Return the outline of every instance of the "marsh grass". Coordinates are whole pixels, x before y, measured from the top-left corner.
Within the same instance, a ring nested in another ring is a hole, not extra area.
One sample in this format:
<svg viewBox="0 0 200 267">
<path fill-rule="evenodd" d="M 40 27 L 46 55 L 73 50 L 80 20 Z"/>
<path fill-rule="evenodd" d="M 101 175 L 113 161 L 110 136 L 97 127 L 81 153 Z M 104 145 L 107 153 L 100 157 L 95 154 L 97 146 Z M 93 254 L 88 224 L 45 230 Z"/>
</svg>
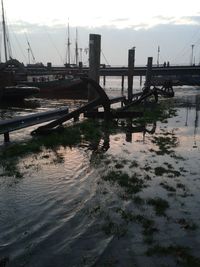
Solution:
<svg viewBox="0 0 200 267">
<path fill-rule="evenodd" d="M 163 176 L 165 174 L 169 174 L 173 176 L 171 177 L 177 177 L 181 176 L 181 173 L 178 171 L 170 169 L 172 168 L 168 169 L 167 169 L 161 166 L 157 167 L 155 167 L 154 171 L 156 176 Z"/>
<path fill-rule="evenodd" d="M 173 186 L 166 184 L 168 183 L 162 182 L 159 184 L 165 189 L 170 192 L 176 192 L 176 188 L 173 187 Z"/>
<path fill-rule="evenodd" d="M 117 183 L 120 187 L 124 188 L 127 193 L 130 194 L 137 193 L 141 191 L 147 185 L 145 185 L 143 180 L 137 177 L 139 176 L 135 173 L 131 176 L 128 175 L 128 174 L 121 171 L 110 171 L 108 174 L 102 177 L 103 180 L 108 181 L 112 183 Z"/>
<path fill-rule="evenodd" d="M 37 154 L 41 152 L 45 149 L 49 149 L 54 150 L 58 149 L 60 146 L 66 147 L 67 146 L 75 146 L 79 144 L 83 141 L 88 141 L 92 143 L 98 142 L 102 135 L 102 132 L 105 131 L 105 124 L 99 124 L 95 121 L 88 120 L 78 124 L 72 126 L 64 128 L 59 133 L 55 131 L 45 136 L 41 136 L 35 137 L 25 142 L 13 143 L 7 146 L 0 151 L 0 165 L 3 169 L 3 175 L 8 176 L 23 176 L 19 172 L 17 167 L 19 160 L 28 155 L 33 154 Z M 112 130 L 113 125 L 107 128 Z"/>
<path fill-rule="evenodd" d="M 179 143 L 177 138 L 172 132 L 171 136 L 162 135 L 158 136 L 153 136 L 152 141 L 153 144 L 158 145 L 156 146 L 160 149 L 157 151 L 154 150 L 154 151 L 157 155 L 174 154 L 174 150 L 173 149 L 177 147 Z"/>
<path fill-rule="evenodd" d="M 153 241 L 153 234 L 156 232 L 158 232 L 158 229 L 156 228 L 154 220 L 151 219 L 141 214 L 134 214 L 134 213 L 130 211 L 126 211 L 120 208 L 116 210 L 121 216 L 122 219 L 128 224 L 133 222 L 138 224 L 141 225 L 142 229 L 142 233 L 144 237 L 144 242 L 148 243 L 152 243 Z"/>
<path fill-rule="evenodd" d="M 137 105 L 131 108 L 132 111 L 138 111 L 143 112 L 143 117 L 135 119 L 135 122 L 138 123 L 151 123 L 155 121 L 160 121 L 164 123 L 166 123 L 168 118 L 169 118 L 173 117 L 177 115 L 177 111 L 173 106 L 172 101 L 168 100 L 169 101 L 164 100 L 166 101 L 161 101 L 158 103 L 140 103 L 140 105 Z"/>
<path fill-rule="evenodd" d="M 200 258 L 198 258 L 192 255 L 190 251 L 192 250 L 188 247 L 180 246 L 175 246 L 173 245 L 166 247 L 158 245 L 156 245 L 151 248 L 148 249 L 146 253 L 147 256 L 151 256 L 155 255 L 162 256 L 171 256 L 173 257 L 178 265 L 178 266 L 193 267 L 200 267 Z"/>
<path fill-rule="evenodd" d="M 165 211 L 166 213 L 166 211 L 169 207 L 169 203 L 165 200 L 159 197 L 155 197 L 157 198 L 151 198 L 147 200 L 147 204 L 148 204 L 154 207 L 155 211 L 158 216 L 166 216 Z"/>
</svg>

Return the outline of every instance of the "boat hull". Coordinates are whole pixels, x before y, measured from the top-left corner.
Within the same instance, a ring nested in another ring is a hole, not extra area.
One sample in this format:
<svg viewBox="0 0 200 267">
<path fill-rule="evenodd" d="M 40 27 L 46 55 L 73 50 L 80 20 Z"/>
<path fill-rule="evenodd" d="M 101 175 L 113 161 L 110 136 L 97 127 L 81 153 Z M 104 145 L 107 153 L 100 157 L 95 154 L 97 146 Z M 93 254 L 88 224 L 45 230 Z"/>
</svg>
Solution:
<svg viewBox="0 0 200 267">
<path fill-rule="evenodd" d="M 7 86 L 5 87 L 0 89 L 0 99 L 3 100 L 12 100 L 10 101 L 17 100 L 23 100 L 23 99 L 39 93 L 40 89 L 36 87 L 22 86 Z"/>
<path fill-rule="evenodd" d="M 87 87 L 83 82 L 82 80 L 78 79 L 62 79 L 58 80 L 48 81 L 28 82 L 23 82 L 28 86 L 35 86 L 41 89 L 38 95 L 40 97 L 50 97 L 55 98 L 53 97 L 63 98 L 82 99 L 86 99 L 88 96 L 88 92 Z"/>
</svg>

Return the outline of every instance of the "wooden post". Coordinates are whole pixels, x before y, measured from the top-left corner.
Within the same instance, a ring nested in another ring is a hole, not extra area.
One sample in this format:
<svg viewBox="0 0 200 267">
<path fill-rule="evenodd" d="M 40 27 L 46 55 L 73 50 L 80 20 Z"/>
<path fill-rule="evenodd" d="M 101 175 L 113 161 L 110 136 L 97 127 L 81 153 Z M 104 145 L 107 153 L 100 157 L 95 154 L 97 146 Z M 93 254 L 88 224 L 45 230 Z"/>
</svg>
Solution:
<svg viewBox="0 0 200 267">
<path fill-rule="evenodd" d="M 101 35 L 94 34 L 90 34 L 89 37 L 89 78 L 93 79 L 94 80 L 98 83 L 99 83 L 99 78 L 100 60 L 101 42 Z M 90 101 L 94 100 L 97 96 L 95 92 L 92 88 L 93 87 L 89 86 L 88 91 L 88 100 Z"/>
<path fill-rule="evenodd" d="M 9 132 L 5 132 L 7 133 L 4 133 L 4 141 L 5 143 L 10 142 Z"/>
<path fill-rule="evenodd" d="M 147 66 L 146 76 L 145 87 L 146 89 L 150 89 L 151 83 L 152 71 L 152 67 L 153 57 L 148 57 Z"/>
<path fill-rule="evenodd" d="M 135 54 L 135 47 L 134 47 L 128 51 L 128 101 L 130 102 L 132 101 L 133 87 L 133 74 L 134 70 Z"/>
<path fill-rule="evenodd" d="M 123 94 L 124 88 L 124 75 L 122 75 L 121 86 L 122 92 Z"/>
<path fill-rule="evenodd" d="M 128 119 L 130 120 L 127 120 L 127 128 L 126 137 L 126 141 L 132 143 L 132 129 L 131 131 L 132 125 L 132 119 Z"/>
<path fill-rule="evenodd" d="M 106 76 L 104 74 L 103 79 L 103 86 L 107 85 L 106 84 Z"/>
<path fill-rule="evenodd" d="M 140 76 L 140 88 L 142 85 L 142 76 Z"/>
</svg>

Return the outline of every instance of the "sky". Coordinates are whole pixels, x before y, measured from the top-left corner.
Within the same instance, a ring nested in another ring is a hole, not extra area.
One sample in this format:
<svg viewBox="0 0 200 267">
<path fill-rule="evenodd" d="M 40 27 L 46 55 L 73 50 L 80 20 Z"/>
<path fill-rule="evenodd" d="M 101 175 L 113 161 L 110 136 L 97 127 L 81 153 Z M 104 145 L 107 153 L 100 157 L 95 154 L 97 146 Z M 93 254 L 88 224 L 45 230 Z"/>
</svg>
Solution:
<svg viewBox="0 0 200 267">
<path fill-rule="evenodd" d="M 78 32 L 79 58 L 87 65 L 88 55 L 87 51 L 90 33 L 101 35 L 101 63 L 113 65 L 127 65 L 128 59 L 128 50 L 134 46 L 136 47 L 136 65 L 141 65 L 146 64 L 147 56 L 153 56 L 155 65 L 157 61 L 158 51 L 158 45 L 160 48 L 159 64 L 169 60 L 171 64 L 190 64 L 192 61 L 199 65 L 200 59 L 200 0 L 183 1 L 179 0 L 145 0 L 141 1 L 127 0 L 120 1 L 108 0 L 95 1 L 95 0 L 74 1 L 60 0 L 53 1 L 41 0 L 4 0 L 4 6 L 12 51 L 12 57 L 16 58 L 24 63 L 28 63 L 28 39 L 36 61 L 45 63 L 50 62 L 55 65 L 60 65 L 64 64 L 66 60 L 67 42 L 67 26 L 69 21 L 70 29 L 71 51 L 71 63 L 74 59 L 76 28 Z M 1 51 L 1 59 L 3 62 L 3 51 Z M 192 45 L 194 45 L 192 59 Z M 2 30 L 1 32 L 1 44 L 2 42 Z"/>
</svg>

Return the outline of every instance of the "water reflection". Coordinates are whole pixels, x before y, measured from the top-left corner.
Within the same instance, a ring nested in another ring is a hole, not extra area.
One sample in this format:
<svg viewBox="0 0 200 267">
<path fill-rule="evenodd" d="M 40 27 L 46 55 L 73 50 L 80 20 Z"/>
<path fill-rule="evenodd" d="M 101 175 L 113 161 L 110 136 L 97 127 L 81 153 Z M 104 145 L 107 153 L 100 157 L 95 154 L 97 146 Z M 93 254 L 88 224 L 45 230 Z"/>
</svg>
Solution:
<svg viewBox="0 0 200 267">
<path fill-rule="evenodd" d="M 145 124 L 136 127 L 131 120 L 120 122 L 117 133 L 110 134 L 106 129 L 97 142 L 93 142 L 85 147 L 64 148 L 60 147 L 54 150 L 45 150 L 37 155 L 29 155 L 25 158 L 21 158 L 18 166 L 25 176 L 19 179 L 12 177 L 0 177 L 0 257 L 9 257 L 10 262 L 8 266 L 35 266 L 39 267 L 62 266 L 110 266 L 114 264 L 104 263 L 112 254 L 117 266 L 145 266 L 139 262 L 135 262 L 135 254 L 138 253 L 139 257 L 146 260 L 145 264 L 150 265 L 148 259 L 142 254 L 143 248 L 143 237 L 137 225 L 132 222 L 123 220 L 115 210 L 128 208 L 129 215 L 137 213 L 142 214 L 143 207 L 147 218 L 152 218 L 156 223 L 162 219 L 162 223 L 157 225 L 159 230 L 155 237 L 166 243 L 178 239 L 177 236 L 187 238 L 189 234 L 178 227 L 176 223 L 177 218 L 182 218 L 186 216 L 196 218 L 199 213 L 199 203 L 190 195 L 190 200 L 180 197 L 181 184 L 184 192 L 183 180 L 196 196 L 199 202 L 199 178 L 198 174 L 199 164 L 199 154 L 195 153 L 196 149 L 192 149 L 192 144 L 199 147 L 199 107 L 200 97 L 192 97 L 192 105 L 187 101 L 177 101 L 178 116 L 163 124 L 156 122 L 152 124 Z M 128 201 L 121 198 L 122 189 L 107 183 L 103 184 L 100 178 L 109 168 L 116 170 L 116 162 L 121 163 L 118 167 L 124 168 L 132 174 L 138 169 L 138 177 L 145 177 L 145 173 L 149 175 L 148 186 L 139 197 L 150 197 L 161 194 L 162 198 L 169 194 L 159 187 L 162 180 L 170 186 L 175 188 L 174 198 L 169 199 L 170 209 L 166 223 L 164 218 L 153 217 L 153 211 L 150 207 L 142 206 L 134 206 L 133 199 Z M 155 157 L 155 153 L 148 149 L 156 146 L 150 141 L 154 132 L 158 136 L 162 136 L 166 133 L 168 137 L 176 134 L 176 138 L 180 141 L 175 149 L 184 157 L 190 160 L 179 162 L 168 155 Z M 187 172 L 182 173 L 180 178 L 155 177 L 154 169 L 164 163 L 165 168 L 171 164 L 176 171 L 185 168 Z M 120 226 L 123 221 L 128 233 L 122 238 L 117 237 L 115 233 L 105 234 L 102 229 L 107 219 L 109 225 Z M 103 154 L 107 159 L 116 158 L 108 165 L 108 159 L 101 169 L 98 165 L 91 165 L 91 159 L 99 155 Z M 38 109 L 70 104 L 67 100 L 51 102 L 47 100 L 43 100 L 42 104 Z M 142 142 L 134 142 L 134 137 L 138 137 L 138 132 Z M 79 105 L 79 101 L 70 103 L 72 107 Z M 193 180 L 192 172 L 196 172 L 196 181 Z M 98 264 L 99 259 L 103 260 L 102 264 Z M 186 238 L 182 244 L 188 244 Z M 192 243 L 191 235 L 188 242 Z M 176 183 L 180 185 L 175 189 Z M 150 171 L 146 170 L 150 167 Z"/>
<path fill-rule="evenodd" d="M 194 110 L 194 129 L 193 133 L 194 141 L 193 148 L 197 148 L 197 142 L 196 137 L 198 134 L 199 120 L 200 102 L 200 95 L 197 94 L 197 95 L 192 98 L 192 102 L 190 98 L 186 98 L 186 101 L 184 102 L 182 102 L 182 107 L 184 106 L 186 111 L 185 116 L 185 126 L 188 127 L 192 122 L 191 118 L 190 117 L 191 112 Z M 193 118 L 193 115 L 192 116 Z"/>
<path fill-rule="evenodd" d="M 129 120 L 127 124 L 126 131 L 126 141 L 131 143 L 133 138 L 133 134 L 136 133 L 142 133 L 143 135 L 143 142 L 145 142 L 145 137 L 146 133 L 150 134 L 154 134 L 156 130 L 156 125 L 157 125 L 155 121 L 152 126 L 148 125 L 150 124 L 145 124 L 138 126 L 134 126 L 133 121 L 131 120 Z M 151 128 L 149 129 L 150 126 Z"/>
</svg>

